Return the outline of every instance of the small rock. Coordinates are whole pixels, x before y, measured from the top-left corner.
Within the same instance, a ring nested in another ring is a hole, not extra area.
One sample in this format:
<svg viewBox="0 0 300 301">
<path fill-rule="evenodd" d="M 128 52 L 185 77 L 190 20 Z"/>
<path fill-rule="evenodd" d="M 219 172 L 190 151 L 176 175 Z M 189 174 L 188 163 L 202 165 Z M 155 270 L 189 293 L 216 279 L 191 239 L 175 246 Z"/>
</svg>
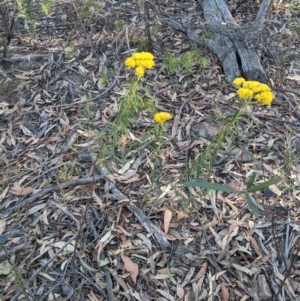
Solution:
<svg viewBox="0 0 300 301">
<path fill-rule="evenodd" d="M 191 133 L 194 139 L 199 139 L 200 137 L 206 139 L 210 141 L 214 140 L 213 139 L 218 133 L 220 129 L 220 128 L 215 122 L 211 120 L 206 120 L 208 121 L 205 121 L 192 125 L 191 129 Z"/>
</svg>

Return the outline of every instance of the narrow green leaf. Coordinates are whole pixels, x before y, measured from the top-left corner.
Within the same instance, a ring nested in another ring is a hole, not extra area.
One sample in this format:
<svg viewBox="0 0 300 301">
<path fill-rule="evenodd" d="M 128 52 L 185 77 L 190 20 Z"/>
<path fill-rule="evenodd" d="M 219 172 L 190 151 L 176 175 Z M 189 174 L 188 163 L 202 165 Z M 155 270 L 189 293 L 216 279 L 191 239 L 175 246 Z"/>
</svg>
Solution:
<svg viewBox="0 0 300 301">
<path fill-rule="evenodd" d="M 247 190 L 253 185 L 256 175 L 256 173 L 253 173 L 253 174 L 250 178 L 247 184 Z"/>
<path fill-rule="evenodd" d="M 247 193 L 246 192 L 246 196 L 247 202 L 253 214 L 253 215 L 257 216 L 258 214 L 258 209 L 256 205 L 254 203 L 251 196 Z"/>
<path fill-rule="evenodd" d="M 262 190 L 270 186 L 271 185 L 276 184 L 282 180 L 282 178 L 281 177 L 277 177 L 275 178 L 274 178 L 270 180 L 258 184 L 249 189 L 247 189 L 247 192 L 254 192 Z"/>
<path fill-rule="evenodd" d="M 167 272 L 169 276 L 170 281 L 175 285 L 177 285 L 177 282 L 172 275 L 169 269 L 170 268 L 167 268 Z"/>
<path fill-rule="evenodd" d="M 252 276 L 252 271 L 249 269 L 240 265 L 233 263 L 232 265 L 238 270 L 248 274 L 248 275 Z"/>
<path fill-rule="evenodd" d="M 231 193 L 235 193 L 239 194 L 241 191 L 234 189 L 226 185 L 218 184 L 214 183 L 204 182 L 198 181 L 200 182 L 193 181 L 191 182 L 185 182 L 184 185 L 187 186 L 198 187 L 206 189 L 211 189 L 213 190 L 226 192 Z"/>
</svg>

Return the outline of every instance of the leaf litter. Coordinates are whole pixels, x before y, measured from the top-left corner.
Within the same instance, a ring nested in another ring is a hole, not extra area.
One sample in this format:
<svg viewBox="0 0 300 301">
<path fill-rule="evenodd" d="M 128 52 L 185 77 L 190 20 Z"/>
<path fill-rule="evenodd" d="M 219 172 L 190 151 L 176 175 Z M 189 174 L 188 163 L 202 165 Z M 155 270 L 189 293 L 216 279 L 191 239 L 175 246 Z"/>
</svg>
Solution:
<svg viewBox="0 0 300 301">
<path fill-rule="evenodd" d="M 264 64 L 278 91 L 271 109 L 251 106 L 241 118 L 235 134 L 229 133 L 218 153 L 206 179 L 213 183 L 228 184 L 233 190 L 245 188 L 249 179 L 255 172 L 257 184 L 273 177 L 282 176 L 283 182 L 251 195 L 260 210 L 258 217 L 253 217 L 244 198 L 227 191 L 219 192 L 192 187 L 187 191 L 182 184 L 188 180 L 197 180 L 187 173 L 221 129 L 227 117 L 232 115 L 239 104 L 234 101 L 235 93 L 224 85 L 224 78 L 216 58 L 206 51 L 210 59 L 210 69 L 195 67 L 194 72 L 184 74 L 184 69 L 170 76 L 162 59 L 169 52 L 179 57 L 192 46 L 183 34 L 161 25 L 156 14 L 151 11 L 151 26 L 157 25 L 158 30 L 152 32 L 157 67 L 144 84 L 154 97 L 156 107 L 172 113 L 174 118 L 166 127 L 164 135 L 171 138 L 163 141 L 160 156 L 162 166 L 157 164 L 155 136 L 145 141 L 143 135 L 153 126 L 152 115 L 146 110 L 141 110 L 129 134 L 121 136 L 113 153 L 106 153 L 99 163 L 98 158 L 110 140 L 102 134 L 118 114 L 119 97 L 125 94 L 124 83 L 130 75 L 119 68 L 129 52 L 127 44 L 136 49 L 141 38 L 147 39 L 138 2 L 115 4 L 104 2 L 90 8 L 98 14 L 87 20 L 86 28 L 76 17 L 79 12 L 70 1 L 56 3 L 56 13 L 50 18 L 41 17 L 36 24 L 36 39 L 32 40 L 19 19 L 10 46 L 13 56 L 2 59 L 0 107 L 0 166 L 1 170 L 0 221 L 1 298 L 15 300 L 66 300 L 75 296 L 76 300 L 112 300 L 116 299 L 159 300 L 260 300 L 292 300 L 300 296 L 299 254 L 299 146 L 299 118 L 293 108 L 297 108 L 299 60 L 293 60 L 284 78 L 270 57 Z M 286 41 L 273 54 L 295 44 L 288 37 L 290 29 L 281 27 L 285 22 L 290 23 L 292 16 L 276 14 L 287 7 L 274 8 L 273 17 L 280 18 L 280 23 L 271 18 L 267 25 L 276 37 Z M 161 6 L 172 18 L 180 14 L 189 16 L 196 4 L 167 3 L 162 1 Z M 243 19 L 251 11 L 242 6 L 237 18 Z M 118 33 L 117 25 L 121 19 L 127 26 Z M 98 165 L 107 167 L 107 173 L 103 176 Z M 69 24 L 60 24 L 68 18 Z M 143 151 L 136 151 L 142 144 Z"/>
</svg>

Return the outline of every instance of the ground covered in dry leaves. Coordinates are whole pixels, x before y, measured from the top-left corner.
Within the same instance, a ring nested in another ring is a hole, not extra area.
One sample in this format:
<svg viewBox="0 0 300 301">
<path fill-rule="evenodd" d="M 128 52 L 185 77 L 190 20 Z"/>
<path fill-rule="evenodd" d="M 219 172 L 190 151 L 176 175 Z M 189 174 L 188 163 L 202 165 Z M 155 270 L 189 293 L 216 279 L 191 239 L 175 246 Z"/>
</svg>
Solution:
<svg viewBox="0 0 300 301">
<path fill-rule="evenodd" d="M 300 222 L 300 138 L 299 97 L 300 93 L 299 16 L 299 1 L 286 1 L 272 8 L 258 50 L 276 96 L 271 107 L 249 106 L 234 128 L 230 129 L 209 167 L 197 163 L 205 149 L 240 105 L 233 87 L 225 81 L 219 61 L 203 45 L 202 50 L 209 63 L 206 67 L 192 64 L 189 72 L 180 68 L 172 73 L 163 59 L 168 54 L 180 57 L 193 48 L 186 36 L 162 24 L 156 12 L 181 22 L 191 21 L 194 29 L 204 23 L 201 12 L 194 1 L 160 1 L 149 3 L 149 17 L 143 1 L 74 1 L 56 1 L 48 17 L 33 6 L 34 25 L 20 13 L 16 16 L 14 32 L 6 57 L 1 57 L 0 118 L 0 300 L 144 300 L 300 300 Z M 130 121 L 126 131 L 118 136 L 110 127 L 119 113 L 120 103 L 135 75 L 123 67 L 124 60 L 135 51 L 147 49 L 149 26 L 156 65 L 143 79 L 139 93 L 144 102 L 138 108 L 137 117 Z M 277 176 L 283 177 L 279 184 L 252 195 L 259 209 L 259 216 L 253 216 L 244 196 L 182 186 L 185 181 L 199 179 L 243 189 L 253 173 L 257 173 L 256 184 Z M 234 18 L 246 28 L 256 15 L 260 4 L 247 1 L 236 10 Z M 167 122 L 160 138 L 155 129 L 151 107 L 173 114 L 173 119 Z"/>
</svg>

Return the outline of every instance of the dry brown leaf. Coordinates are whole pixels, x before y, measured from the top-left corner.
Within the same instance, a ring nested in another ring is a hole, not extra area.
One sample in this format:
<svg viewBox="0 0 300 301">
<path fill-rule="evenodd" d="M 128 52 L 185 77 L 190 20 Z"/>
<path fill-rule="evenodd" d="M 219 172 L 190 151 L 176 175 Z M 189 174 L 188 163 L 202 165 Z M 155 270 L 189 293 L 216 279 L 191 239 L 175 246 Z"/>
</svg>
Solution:
<svg viewBox="0 0 300 301">
<path fill-rule="evenodd" d="M 183 287 L 190 282 L 191 279 L 194 273 L 195 269 L 195 267 L 190 267 L 188 272 L 185 277 L 182 283 L 181 284 L 182 288 Z"/>
<path fill-rule="evenodd" d="M 169 279 L 170 275 L 168 274 L 158 274 L 154 276 L 154 279 Z"/>
<path fill-rule="evenodd" d="M 246 231 L 246 236 L 245 238 L 249 241 L 250 241 L 253 247 L 257 254 L 257 255 L 262 256 L 263 256 L 263 255 L 257 242 L 253 236 L 252 238 L 251 232 L 247 230 Z"/>
<path fill-rule="evenodd" d="M 136 283 L 136 279 L 138 275 L 139 271 L 138 265 L 132 261 L 129 257 L 126 256 L 121 254 L 121 257 L 124 263 L 124 267 L 126 271 L 131 273 L 131 278 L 134 283 L 135 285 Z"/>
<path fill-rule="evenodd" d="M 131 234 L 122 227 L 119 225 L 116 227 L 125 235 L 129 237 L 133 236 L 131 235 L 133 234 Z"/>
<path fill-rule="evenodd" d="M 0 196 L 0 202 L 5 198 L 9 188 L 9 185 L 7 186 L 6 187 L 3 191 Z"/>
<path fill-rule="evenodd" d="M 183 287 L 179 284 L 177 284 L 177 286 L 176 291 L 177 295 L 180 299 L 184 297 L 184 291 Z"/>
<path fill-rule="evenodd" d="M 4 102 L 0 102 L 0 115 L 3 114 L 3 115 L 8 111 L 9 105 L 8 103 Z"/>
<path fill-rule="evenodd" d="M 222 301 L 229 301 L 229 294 L 227 289 L 224 283 L 222 281 L 221 285 L 222 299 Z"/>
<path fill-rule="evenodd" d="M 174 297 L 171 295 L 170 294 L 170 293 L 164 290 L 157 289 L 156 291 L 158 292 L 167 299 L 171 301 L 175 301 Z"/>
<path fill-rule="evenodd" d="M 273 254 L 274 253 L 268 253 L 268 254 L 264 256 L 260 256 L 254 260 L 251 264 L 252 265 L 257 262 L 264 263 L 265 263 L 270 259 Z"/>
<path fill-rule="evenodd" d="M 137 233 L 136 235 L 141 239 L 150 251 L 152 250 L 152 245 L 151 240 L 146 237 L 147 236 L 141 233 Z"/>
<path fill-rule="evenodd" d="M 6 220 L 2 219 L 0 221 L 0 235 L 4 232 L 6 225 Z"/>
<path fill-rule="evenodd" d="M 88 292 L 88 295 L 87 295 L 90 301 L 101 301 L 105 300 L 101 297 L 97 295 L 91 290 L 89 294 Z"/>
<path fill-rule="evenodd" d="M 284 281 L 285 284 L 288 289 L 293 297 L 296 298 L 296 296 L 291 284 L 289 280 L 289 278 L 285 278 L 285 276 L 278 272 L 275 272 L 275 276 L 282 281 Z"/>
<path fill-rule="evenodd" d="M 22 125 L 20 125 L 20 127 L 22 131 L 26 136 L 30 136 L 31 137 L 35 135 L 29 130 L 29 129 Z"/>
<path fill-rule="evenodd" d="M 204 262 L 200 270 L 199 271 L 191 281 L 191 283 L 195 282 L 202 278 L 202 280 L 203 280 L 206 273 L 207 267 L 208 267 L 208 263 L 206 262 Z"/>
<path fill-rule="evenodd" d="M 92 193 L 92 195 L 93 199 L 97 202 L 100 207 L 100 209 L 103 209 L 103 205 L 104 207 L 102 199 L 99 197 L 95 191 L 95 188 Z"/>
<path fill-rule="evenodd" d="M 292 286 L 294 291 L 296 291 L 300 292 L 300 283 L 295 281 L 291 279 L 290 278 L 290 282 Z"/>
<path fill-rule="evenodd" d="M 15 74 L 14 76 L 18 79 L 25 80 L 30 80 L 30 77 L 22 75 Z"/>
<path fill-rule="evenodd" d="M 212 208 L 217 218 L 218 220 L 220 216 L 220 210 L 217 208 L 216 203 L 216 195 L 215 191 L 210 191 L 209 197 L 210 199 Z"/>
<path fill-rule="evenodd" d="M 162 274 L 167 274 L 169 272 L 170 274 L 174 274 L 174 273 L 178 274 L 182 274 L 184 272 L 181 269 L 173 267 L 169 268 L 163 268 L 158 270 L 159 273 Z"/>
<path fill-rule="evenodd" d="M 179 115 L 175 115 L 173 124 L 172 129 L 171 138 L 174 138 L 175 137 L 177 133 L 178 127 L 180 121 L 180 117 Z"/>
<path fill-rule="evenodd" d="M 178 213 L 177 211 L 177 219 L 179 220 L 187 217 L 187 213 L 186 215 L 183 211 L 179 211 Z"/>
<path fill-rule="evenodd" d="M 127 180 L 131 178 L 136 175 L 137 175 L 137 171 L 132 169 L 129 169 L 120 176 L 120 180 L 123 181 Z"/>
<path fill-rule="evenodd" d="M 192 288 L 195 298 L 195 300 L 199 300 L 199 287 L 197 283 L 192 283 Z"/>
<path fill-rule="evenodd" d="M 223 250 L 225 250 L 226 246 L 228 246 L 230 241 L 232 240 L 232 238 L 238 234 L 239 226 L 235 223 L 234 223 L 230 225 L 228 232 L 228 234 L 224 236 L 224 237 L 222 241 L 221 248 Z"/>
<path fill-rule="evenodd" d="M 214 281 L 219 280 L 217 279 L 228 271 L 226 270 L 222 271 L 221 271 L 211 277 L 211 280 Z"/>
<path fill-rule="evenodd" d="M 27 211 L 27 216 L 29 216 L 39 211 L 47 206 L 47 203 L 43 203 L 38 205 L 37 205 L 31 208 Z"/>
<path fill-rule="evenodd" d="M 146 174 L 139 174 L 125 181 L 121 181 L 126 184 L 140 181 L 146 178 Z"/>
<path fill-rule="evenodd" d="M 167 240 L 174 241 L 179 239 L 181 240 L 185 240 L 185 237 L 179 236 L 181 235 L 176 235 L 164 234 L 164 236 Z"/>
<path fill-rule="evenodd" d="M 168 233 L 170 224 L 172 217 L 172 213 L 171 211 L 167 209 L 166 211 L 165 209 L 164 216 L 164 230 L 166 234 Z"/>
<path fill-rule="evenodd" d="M 163 166 L 163 170 L 173 169 L 180 168 L 185 166 L 185 163 L 179 163 L 175 164 L 167 164 Z"/>
<path fill-rule="evenodd" d="M 300 83 L 300 75 L 295 74 L 292 76 L 288 76 L 285 78 L 296 81 Z"/>
<path fill-rule="evenodd" d="M 33 192 L 34 190 L 34 188 L 29 186 L 30 187 L 21 187 L 19 183 L 17 182 L 15 182 L 13 186 L 10 190 L 10 193 L 15 194 L 13 195 L 23 196 L 27 195 Z"/>
<path fill-rule="evenodd" d="M 187 291 L 186 295 L 185 295 L 183 300 L 185 301 L 189 301 L 192 300 L 191 297 L 191 292 L 189 291 Z"/>
<path fill-rule="evenodd" d="M 209 227 L 209 228 L 211 232 L 215 238 L 216 243 L 218 244 L 221 249 L 222 247 L 222 242 L 220 237 L 215 231 L 212 227 Z"/>
</svg>

